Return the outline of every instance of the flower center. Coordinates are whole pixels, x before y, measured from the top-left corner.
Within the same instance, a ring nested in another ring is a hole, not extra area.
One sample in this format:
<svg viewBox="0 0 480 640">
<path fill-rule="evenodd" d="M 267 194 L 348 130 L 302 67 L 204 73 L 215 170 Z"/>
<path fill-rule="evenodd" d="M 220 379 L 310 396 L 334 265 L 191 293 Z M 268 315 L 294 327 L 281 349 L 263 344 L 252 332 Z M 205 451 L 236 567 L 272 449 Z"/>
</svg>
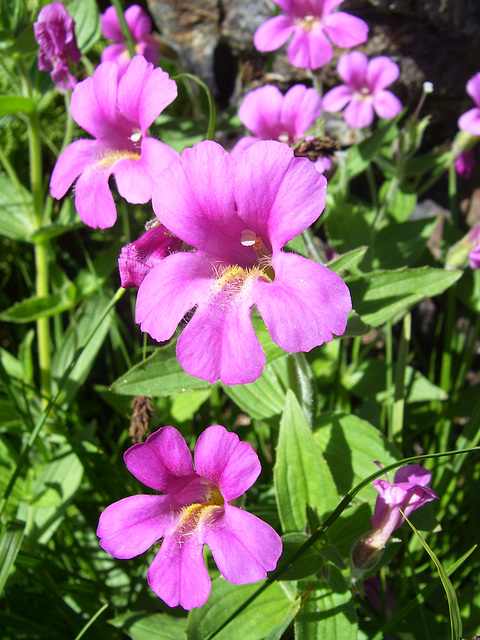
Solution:
<svg viewBox="0 0 480 640">
<path fill-rule="evenodd" d="M 308 14 L 301 19 L 300 18 L 299 23 L 302 29 L 308 33 L 308 31 L 309 33 L 319 20 L 318 17 L 312 14 Z"/>
<path fill-rule="evenodd" d="M 110 167 L 118 161 L 124 159 L 129 159 L 135 161 L 140 161 L 140 154 L 133 152 L 125 150 L 122 151 L 118 150 L 109 150 L 105 156 L 95 165 L 101 170 Z"/>
<path fill-rule="evenodd" d="M 369 88 L 365 86 L 355 92 L 355 98 L 359 101 L 367 101 L 371 99 L 371 93 Z"/>
<path fill-rule="evenodd" d="M 184 537 L 192 535 L 202 523 L 211 524 L 215 519 L 216 515 L 223 511 L 224 503 L 223 497 L 217 485 L 209 482 L 204 495 L 205 501 L 186 505 L 182 507 L 179 514 L 177 526 L 180 538 L 180 540 Z"/>
</svg>

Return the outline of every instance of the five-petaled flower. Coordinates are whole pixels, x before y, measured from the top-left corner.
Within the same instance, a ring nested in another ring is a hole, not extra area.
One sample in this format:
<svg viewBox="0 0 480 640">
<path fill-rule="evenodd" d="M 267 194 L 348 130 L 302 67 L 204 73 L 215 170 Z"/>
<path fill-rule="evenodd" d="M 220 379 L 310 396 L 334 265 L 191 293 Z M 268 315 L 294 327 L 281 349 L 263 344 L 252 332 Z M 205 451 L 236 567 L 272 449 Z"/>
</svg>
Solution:
<svg viewBox="0 0 480 640">
<path fill-rule="evenodd" d="M 77 85 L 72 93 L 71 112 L 74 120 L 96 139 L 78 140 L 70 144 L 59 157 L 52 175 L 50 185 L 51 195 L 59 200 L 79 175 L 75 191 L 75 204 L 80 217 L 88 226 L 104 228 L 111 227 L 116 221 L 116 207 L 108 183 L 110 175 L 114 174 L 119 194 L 130 203 L 145 203 L 150 200 L 154 181 L 157 175 L 173 161 L 178 160 L 178 154 L 165 144 L 147 135 L 148 128 L 164 108 L 174 100 L 177 94 L 177 86 L 167 73 L 147 62 L 143 56 L 135 56 L 131 61 L 124 76 L 118 79 L 118 66 L 110 61 L 100 64 L 92 76 Z"/>
<path fill-rule="evenodd" d="M 471 96 L 477 106 L 461 115 L 458 121 L 458 126 L 460 130 L 466 131 L 472 135 L 476 136 L 480 136 L 480 72 L 479 72 L 469 80 L 466 86 L 467 93 Z"/>
<path fill-rule="evenodd" d="M 35 39 L 39 45 L 38 66 L 41 71 L 51 71 L 51 78 L 59 89 L 66 91 L 72 89 L 76 84 L 76 80 L 69 70 L 68 59 L 77 64 L 81 57 L 81 53 L 77 45 L 74 28 L 74 22 L 62 2 L 52 2 L 42 8 L 33 26 Z"/>
<path fill-rule="evenodd" d="M 155 66 L 159 59 L 159 43 L 152 34 L 152 24 L 150 18 L 140 6 L 132 5 L 124 12 L 125 20 L 132 36 L 136 54 L 142 55 Z M 101 62 L 111 61 L 116 63 L 119 67 L 119 78 L 124 74 L 131 58 L 126 46 L 115 7 L 111 6 L 100 16 L 103 37 L 116 43 L 108 46 L 101 53 Z"/>
<path fill-rule="evenodd" d="M 404 518 L 401 512 L 407 517 L 415 510 L 438 497 L 435 492 L 427 486 L 431 479 L 431 473 L 419 465 L 407 465 L 396 470 L 393 485 L 388 480 L 376 479 L 372 484 L 379 494 L 377 498 L 373 515 L 370 521 L 373 530 L 364 536 L 356 543 L 352 552 L 352 558 L 355 569 L 361 572 L 375 565 L 381 555 L 381 551 L 394 531 L 403 524 Z"/>
<path fill-rule="evenodd" d="M 328 112 L 337 112 L 347 106 L 344 112 L 344 119 L 350 126 L 359 128 L 368 126 L 372 123 L 375 111 L 380 118 L 392 119 L 402 111 L 402 104 L 396 96 L 385 88 L 397 80 L 400 72 L 398 65 L 389 58 L 384 56 L 377 57 L 370 60 L 363 53 L 356 51 L 340 57 L 337 68 L 338 73 L 345 83 L 332 89 L 325 94 L 323 101 L 324 110 Z"/>
<path fill-rule="evenodd" d="M 362 20 L 345 12 L 332 12 L 344 0 L 273 0 L 287 15 L 279 15 L 268 20 L 259 27 L 254 36 L 254 42 L 256 49 L 263 52 L 276 50 L 286 43 L 289 38 L 293 36 L 287 50 L 288 59 L 293 66 L 309 69 L 315 69 L 323 66 L 329 62 L 333 56 L 333 48 L 331 42 L 340 48 L 350 48 L 366 41 L 368 34 L 368 25 Z"/>
<path fill-rule="evenodd" d="M 288 144 L 292 146 L 305 137 L 307 131 L 322 113 L 322 101 L 315 89 L 299 84 L 291 87 L 284 96 L 278 88 L 272 85 L 266 85 L 248 93 L 240 106 L 238 114 L 241 121 L 254 135 L 241 138 L 231 151 L 233 157 L 237 157 L 246 149 L 260 140 L 277 140 Z M 320 158 L 316 163 L 317 169 L 321 172 L 330 168 L 332 163 L 330 158 Z"/>
<path fill-rule="evenodd" d="M 157 341 L 165 341 L 171 338 L 182 318 L 195 307 L 195 312 L 178 339 L 177 358 L 187 373 L 212 382 L 220 380 L 229 385 L 250 383 L 260 376 L 265 364 L 265 355 L 253 328 L 250 313 L 254 305 L 260 312 L 274 342 L 287 352 L 307 351 L 344 333 L 351 302 L 348 288 L 338 275 L 313 261 L 281 250 L 285 244 L 303 231 L 317 219 L 325 206 L 326 180 L 308 159 L 296 157 L 287 145 L 274 141 L 259 141 L 234 160 L 219 144 L 205 140 L 183 151 L 179 162 L 174 163 L 157 178 L 152 201 L 155 213 L 168 230 L 197 251 L 172 253 L 153 266 L 140 284 L 136 305 L 136 322 Z"/>
<path fill-rule="evenodd" d="M 194 451 L 195 470 L 189 448 L 181 435 L 174 427 L 165 427 L 150 436 L 146 442 L 134 445 L 123 455 L 127 468 L 141 483 L 165 495 L 138 495 L 125 498 L 109 506 L 101 515 L 97 532 L 102 548 L 115 557 L 123 559 L 136 557 L 162 538 L 162 544 L 148 572 L 148 583 L 152 590 L 171 607 L 180 605 L 187 610 L 204 605 L 210 593 L 210 579 L 203 558 L 203 546 L 208 545 L 222 577 L 235 584 L 245 584 L 265 579 L 267 571 L 274 569 L 283 548 L 278 535 L 268 524 L 232 504 L 255 482 L 261 470 L 259 459 L 251 446 L 220 425 L 208 427 L 200 436 Z"/>
</svg>

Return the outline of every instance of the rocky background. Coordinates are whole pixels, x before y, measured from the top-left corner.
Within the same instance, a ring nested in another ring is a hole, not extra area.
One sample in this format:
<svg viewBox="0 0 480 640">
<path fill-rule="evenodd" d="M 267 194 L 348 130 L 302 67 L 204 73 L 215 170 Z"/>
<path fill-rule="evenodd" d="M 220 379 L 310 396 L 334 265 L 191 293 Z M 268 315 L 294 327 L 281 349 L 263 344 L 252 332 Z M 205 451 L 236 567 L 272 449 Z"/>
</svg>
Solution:
<svg viewBox="0 0 480 640">
<path fill-rule="evenodd" d="M 458 115 L 473 105 L 464 90 L 468 79 L 480 70 L 480 0 L 345 0 L 340 9 L 361 17 L 370 25 L 369 42 L 357 48 L 364 51 L 368 56 L 388 55 L 401 66 L 401 78 L 393 89 L 405 105 L 416 106 L 425 80 L 433 82 L 436 91 L 428 99 L 428 110 L 433 116 L 433 123 L 442 124 L 442 138 L 454 136 Z M 292 69 L 282 49 L 273 56 L 259 54 L 253 47 L 253 34 L 259 25 L 274 14 L 276 5 L 267 0 L 147 0 L 147 6 L 159 31 L 176 49 L 187 71 L 200 75 L 210 86 L 221 108 L 237 103 L 246 90 L 267 80 L 285 88 L 298 81 L 309 83 L 309 75 L 301 70 Z M 335 73 L 336 62 L 342 51 L 337 51 L 336 56 L 323 71 L 325 89 L 339 83 Z"/>
</svg>

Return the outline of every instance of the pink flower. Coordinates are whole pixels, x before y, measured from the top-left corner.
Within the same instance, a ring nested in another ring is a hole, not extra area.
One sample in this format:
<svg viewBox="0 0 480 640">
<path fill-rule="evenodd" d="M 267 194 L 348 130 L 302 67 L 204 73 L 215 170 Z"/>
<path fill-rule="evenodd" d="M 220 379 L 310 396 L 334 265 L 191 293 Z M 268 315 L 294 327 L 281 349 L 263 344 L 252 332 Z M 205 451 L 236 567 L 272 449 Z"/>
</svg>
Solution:
<svg viewBox="0 0 480 640">
<path fill-rule="evenodd" d="M 456 158 L 454 162 L 455 173 L 465 180 L 469 178 L 475 165 L 475 158 L 474 154 L 473 149 L 468 149 L 464 151 L 459 153 Z"/>
<path fill-rule="evenodd" d="M 245 97 L 239 110 L 239 117 L 245 127 L 255 135 L 242 137 L 230 152 L 235 159 L 246 149 L 260 140 L 277 140 L 293 146 L 300 141 L 322 112 L 322 102 L 320 97 L 314 89 L 299 84 L 290 88 L 284 96 L 277 87 L 270 85 L 263 86 L 249 93 Z M 315 166 L 321 173 L 331 168 L 332 162 L 330 157 L 321 157 L 316 161 Z"/>
<path fill-rule="evenodd" d="M 122 288 L 138 287 L 152 267 L 166 256 L 182 249 L 183 242 L 171 234 L 162 224 L 157 224 L 149 229 L 135 241 L 124 246 L 119 257 L 119 268 Z"/>
<path fill-rule="evenodd" d="M 373 530 L 364 536 L 356 543 L 352 553 L 353 562 L 356 569 L 361 571 L 370 568 L 376 564 L 383 548 L 394 531 L 403 524 L 404 518 L 400 511 L 407 517 L 415 510 L 427 503 L 437 498 L 433 490 L 427 487 L 431 479 L 431 474 L 425 469 L 417 465 L 407 465 L 397 470 L 392 485 L 388 480 L 376 479 L 372 484 L 379 494 L 376 502 L 374 512 L 370 522 Z"/>
<path fill-rule="evenodd" d="M 145 57 L 148 62 L 156 65 L 159 58 L 159 43 L 152 34 L 152 24 L 149 17 L 139 5 L 132 5 L 125 12 L 125 19 L 132 36 L 136 53 Z M 111 61 L 116 63 L 119 67 L 119 77 L 123 76 L 130 61 L 130 56 L 125 43 L 115 7 L 111 6 L 100 16 L 103 37 L 116 43 L 105 48 L 101 56 L 101 62 Z"/>
<path fill-rule="evenodd" d="M 325 267 L 305 258 L 281 250 L 283 246 L 316 220 L 325 206 L 326 180 L 306 158 L 295 158 L 289 146 L 273 141 L 259 141 L 235 160 L 216 143 L 205 141 L 183 151 L 180 162 L 173 164 L 160 175 L 155 186 L 152 202 L 155 213 L 169 231 L 196 250 L 168 255 L 151 269 L 139 287 L 136 306 L 136 322 L 157 341 L 166 341 L 172 336 L 183 317 L 195 307 L 195 312 L 177 341 L 177 358 L 187 373 L 212 382 L 220 380 L 229 385 L 250 383 L 261 375 L 265 362 L 265 355 L 255 334 L 250 317 L 252 306 L 257 307 L 275 343 L 288 352 L 308 351 L 344 332 L 351 303 L 348 289 L 340 277 Z"/>
<path fill-rule="evenodd" d="M 271 527 L 256 517 L 231 504 L 255 483 L 261 469 L 258 457 L 250 445 L 239 440 L 238 436 L 219 425 L 208 427 L 199 438 L 194 451 L 195 471 L 190 452 L 182 435 L 173 427 L 163 427 L 149 437 L 145 443 L 135 444 L 123 455 L 127 468 L 141 483 L 165 495 L 138 495 L 125 498 L 111 505 L 101 514 L 97 531 L 101 547 L 116 558 L 125 559 L 135 557 L 163 538 L 160 548 L 148 572 L 148 583 L 152 590 L 171 607 L 180 605 L 187 610 L 204 605 L 210 594 L 210 580 L 203 557 L 203 546 L 208 545 L 222 576 L 233 584 L 245 584 L 265 579 L 267 571 L 274 570 L 282 549 L 281 539 Z"/>
<path fill-rule="evenodd" d="M 460 130 L 464 130 L 475 136 L 480 136 L 480 72 L 479 72 L 469 80 L 466 86 L 467 93 L 471 96 L 477 107 L 468 111 L 461 116 L 458 121 L 458 126 Z"/>
<path fill-rule="evenodd" d="M 473 247 L 469 253 L 469 263 L 471 269 L 480 269 L 480 225 L 478 225 L 473 228 L 468 237 L 468 241 Z"/>
<path fill-rule="evenodd" d="M 118 66 L 111 62 L 101 63 L 92 76 L 77 85 L 72 93 L 71 112 L 74 120 L 96 139 L 79 139 L 68 146 L 57 161 L 50 182 L 51 195 L 59 200 L 79 175 L 75 191 L 75 204 L 80 217 L 88 226 L 104 228 L 112 226 L 116 219 L 116 208 L 108 183 L 110 175 L 114 173 L 119 194 L 131 203 L 147 203 L 151 198 L 154 179 L 163 169 L 178 158 L 178 154 L 165 144 L 147 135 L 147 129 L 165 107 L 173 101 L 177 94 L 176 84 L 167 73 L 147 62 L 143 56 L 135 56 L 130 63 L 124 76 L 118 79 Z"/>
<path fill-rule="evenodd" d="M 35 39 L 39 45 L 38 64 L 41 71 L 51 71 L 51 77 L 58 88 L 66 91 L 72 89 L 77 81 L 68 69 L 68 58 L 77 64 L 82 56 L 77 44 L 74 29 L 74 21 L 68 13 L 62 2 L 52 2 L 42 8 L 33 26 Z"/>
<path fill-rule="evenodd" d="M 400 73 L 398 65 L 389 58 L 381 56 L 370 60 L 361 52 L 356 51 L 340 57 L 337 69 L 339 75 L 345 83 L 327 92 L 323 99 L 324 110 L 328 112 L 338 112 L 347 105 L 344 114 L 345 121 L 352 127 L 366 127 L 372 123 L 375 111 L 380 118 L 391 119 L 398 115 L 402 109 L 402 103 L 389 91 L 384 88 L 396 81 Z"/>
<path fill-rule="evenodd" d="M 302 68 L 315 69 L 324 66 L 333 56 L 333 48 L 331 42 L 340 48 L 350 48 L 366 41 L 368 34 L 368 26 L 363 20 L 343 12 L 331 13 L 344 0 L 274 0 L 286 15 L 279 15 L 268 20 L 259 27 L 254 36 L 254 44 L 257 50 L 264 52 L 278 49 L 293 35 L 292 39 L 287 49 L 287 55 L 291 65 Z"/>
</svg>

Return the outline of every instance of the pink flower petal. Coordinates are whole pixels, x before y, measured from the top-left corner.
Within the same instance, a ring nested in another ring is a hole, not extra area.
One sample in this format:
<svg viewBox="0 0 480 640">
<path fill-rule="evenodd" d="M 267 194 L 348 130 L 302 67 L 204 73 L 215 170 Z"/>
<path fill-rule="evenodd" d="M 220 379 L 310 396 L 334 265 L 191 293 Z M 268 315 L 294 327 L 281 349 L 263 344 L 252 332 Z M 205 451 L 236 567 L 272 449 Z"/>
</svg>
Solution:
<svg viewBox="0 0 480 640">
<path fill-rule="evenodd" d="M 169 496 L 147 495 L 137 495 L 125 498 L 108 506 L 101 514 L 97 531 L 101 547 L 116 558 L 127 559 L 134 557 L 143 553 L 156 542 L 172 527 L 173 521 L 172 505 Z"/>
<path fill-rule="evenodd" d="M 292 21 L 288 16 L 279 15 L 268 20 L 259 26 L 254 35 L 254 45 L 257 50 L 263 52 L 273 51 L 281 47 L 287 41 L 294 31 L 295 27 Z"/>
<path fill-rule="evenodd" d="M 207 600 L 210 594 L 211 586 L 210 578 L 206 568 L 202 553 L 203 546 L 201 538 L 195 533 L 180 539 L 176 536 L 170 536 L 164 540 L 148 572 L 148 582 L 150 587 L 170 608 L 180 605 L 187 610 L 202 606 Z"/>
<path fill-rule="evenodd" d="M 353 90 L 359 90 L 366 85 L 366 77 L 368 66 L 368 58 L 361 52 L 355 51 L 348 54 L 345 54 L 340 57 L 337 67 L 337 72 L 344 82 Z"/>
<path fill-rule="evenodd" d="M 282 108 L 283 97 L 279 89 L 272 85 L 268 85 L 250 92 L 246 95 L 238 111 L 239 118 L 247 129 L 260 139 L 276 139 L 276 133 L 272 135 L 272 129 L 275 128 L 279 121 Z"/>
<path fill-rule="evenodd" d="M 282 111 L 282 122 L 289 125 L 293 130 L 294 138 L 299 139 L 305 136 L 306 132 L 314 123 L 321 114 L 322 110 L 322 101 L 316 90 L 312 88 L 308 88 L 303 85 L 294 85 L 284 96 Z"/>
<path fill-rule="evenodd" d="M 466 131 L 472 135 L 480 136 L 480 108 L 473 108 L 465 113 L 459 118 L 458 122 L 458 126 L 460 130 Z"/>
<path fill-rule="evenodd" d="M 197 309 L 189 323 L 182 333 L 177 344 L 177 357 L 181 366 L 187 373 L 213 383 L 219 380 L 228 385 L 243 384 L 255 381 L 262 373 L 265 363 L 265 356 L 251 323 L 250 310 L 253 305 L 251 294 L 251 284 L 247 281 L 240 292 L 221 292 L 210 298 L 208 304 L 204 304 Z"/>
<path fill-rule="evenodd" d="M 340 277 L 325 267 L 297 255 L 280 252 L 274 258 L 273 267 L 275 271 L 275 279 L 272 283 L 257 282 L 255 295 L 256 305 L 260 312 L 274 342 L 287 352 L 310 351 L 313 347 L 332 340 L 333 335 L 342 335 L 345 331 L 348 313 L 351 309 L 351 298 L 347 287 Z"/>
<path fill-rule="evenodd" d="M 146 131 L 153 123 L 158 116 L 177 96 L 177 86 L 175 81 L 170 79 L 168 73 L 157 67 L 147 78 L 144 83 L 142 93 L 139 102 L 138 118 L 142 131 Z"/>
<path fill-rule="evenodd" d="M 468 94 L 471 96 L 477 106 L 480 107 L 480 71 L 470 79 L 467 83 L 466 89 Z"/>
<path fill-rule="evenodd" d="M 411 464 L 398 468 L 394 477 L 394 484 L 410 482 L 410 483 L 423 486 L 427 486 L 431 480 L 431 473 L 426 469 L 418 465 Z"/>
<path fill-rule="evenodd" d="M 373 122 L 374 114 L 372 103 L 370 100 L 358 100 L 353 97 L 350 103 L 346 108 L 344 112 L 344 120 L 353 128 L 362 128 L 368 126 Z"/>
<path fill-rule="evenodd" d="M 385 119 L 394 119 L 402 110 L 402 104 L 398 98 L 394 94 L 389 91 L 384 90 L 377 93 L 374 97 L 373 106 L 378 116 Z"/>
<path fill-rule="evenodd" d="M 200 436 L 195 447 L 194 459 L 197 473 L 218 485 L 225 501 L 228 502 L 239 497 L 254 484 L 261 471 L 260 463 L 257 455 L 253 449 L 248 443 L 240 441 L 236 433 L 228 432 L 222 425 L 215 425 L 206 429 Z"/>
<path fill-rule="evenodd" d="M 230 153 L 233 158 L 237 160 L 244 151 L 254 144 L 259 141 L 259 138 L 255 136 L 246 136 L 241 138 L 232 149 Z"/>
<path fill-rule="evenodd" d="M 367 82 L 372 94 L 383 89 L 396 81 L 400 74 L 399 66 L 389 58 L 385 56 L 381 56 L 373 59 L 369 62 L 366 74 Z"/>
<path fill-rule="evenodd" d="M 342 48 L 351 48 L 367 41 L 368 35 L 368 26 L 364 21 L 359 18 L 343 12 L 336 12 L 329 15 L 324 22 L 324 30 L 335 45 Z"/>
<path fill-rule="evenodd" d="M 145 485 L 153 489 L 167 493 L 181 491 L 195 476 L 193 467 L 192 456 L 182 435 L 174 427 L 163 427 L 148 437 L 144 443 L 135 444 L 124 453 L 124 460 L 129 472 Z"/>
<path fill-rule="evenodd" d="M 50 190 L 52 197 L 59 199 L 63 197 L 75 180 L 84 170 L 88 166 L 94 162 L 98 161 L 100 152 L 98 143 L 94 140 L 77 140 L 69 145 L 61 154 L 56 163 L 50 181 Z"/>
<path fill-rule="evenodd" d="M 114 225 L 117 217 L 115 205 L 113 197 L 109 187 L 109 177 L 112 172 L 112 166 L 100 167 L 98 163 L 97 165 L 87 166 L 77 181 L 75 189 L 75 205 L 78 213 L 82 220 L 88 225 L 94 228 L 104 229 Z"/>
<path fill-rule="evenodd" d="M 125 19 L 128 27 L 132 34 L 134 41 L 138 42 L 146 35 L 152 31 L 152 24 L 150 18 L 140 6 L 136 5 L 132 5 L 125 10 Z"/>
<path fill-rule="evenodd" d="M 123 41 L 123 34 L 122 34 L 117 14 L 115 7 L 111 6 L 100 16 L 102 34 L 106 38 L 114 41 L 119 42 Z"/>
<path fill-rule="evenodd" d="M 136 322 L 140 324 L 142 331 L 149 333 L 151 337 L 160 342 L 168 340 L 172 336 L 183 317 L 198 304 L 203 303 L 208 306 L 210 300 L 212 284 L 212 266 L 201 253 L 186 253 L 180 252 L 168 256 L 152 268 L 143 281 L 138 291 L 136 306 Z"/>
<path fill-rule="evenodd" d="M 337 112 L 341 110 L 349 103 L 352 98 L 352 93 L 349 87 L 345 85 L 340 85 L 335 87 L 326 93 L 323 99 L 323 107 L 326 112 Z"/>
<path fill-rule="evenodd" d="M 308 69 L 316 69 L 325 65 L 333 56 L 333 48 L 325 35 L 321 24 L 317 24 L 308 32 L 298 26 L 295 29 L 293 37 L 287 49 L 287 55 L 291 64 L 296 67 Z"/>
<path fill-rule="evenodd" d="M 100 139 L 109 138 L 112 131 L 112 124 L 115 120 L 117 115 L 116 108 L 117 80 L 118 68 L 114 63 L 106 62 L 98 66 L 92 78 L 88 78 L 77 84 L 72 94 L 70 108 L 73 119 L 84 129 L 93 136 Z"/>
<path fill-rule="evenodd" d="M 222 575 L 230 582 L 234 584 L 244 584 L 258 581 L 264 579 L 267 573 L 275 568 L 282 549 L 282 543 L 277 533 L 267 524 L 251 514 L 235 507 L 226 504 L 224 515 L 215 521 L 215 526 L 205 530 L 204 540 L 211 550 L 216 563 Z"/>
</svg>

